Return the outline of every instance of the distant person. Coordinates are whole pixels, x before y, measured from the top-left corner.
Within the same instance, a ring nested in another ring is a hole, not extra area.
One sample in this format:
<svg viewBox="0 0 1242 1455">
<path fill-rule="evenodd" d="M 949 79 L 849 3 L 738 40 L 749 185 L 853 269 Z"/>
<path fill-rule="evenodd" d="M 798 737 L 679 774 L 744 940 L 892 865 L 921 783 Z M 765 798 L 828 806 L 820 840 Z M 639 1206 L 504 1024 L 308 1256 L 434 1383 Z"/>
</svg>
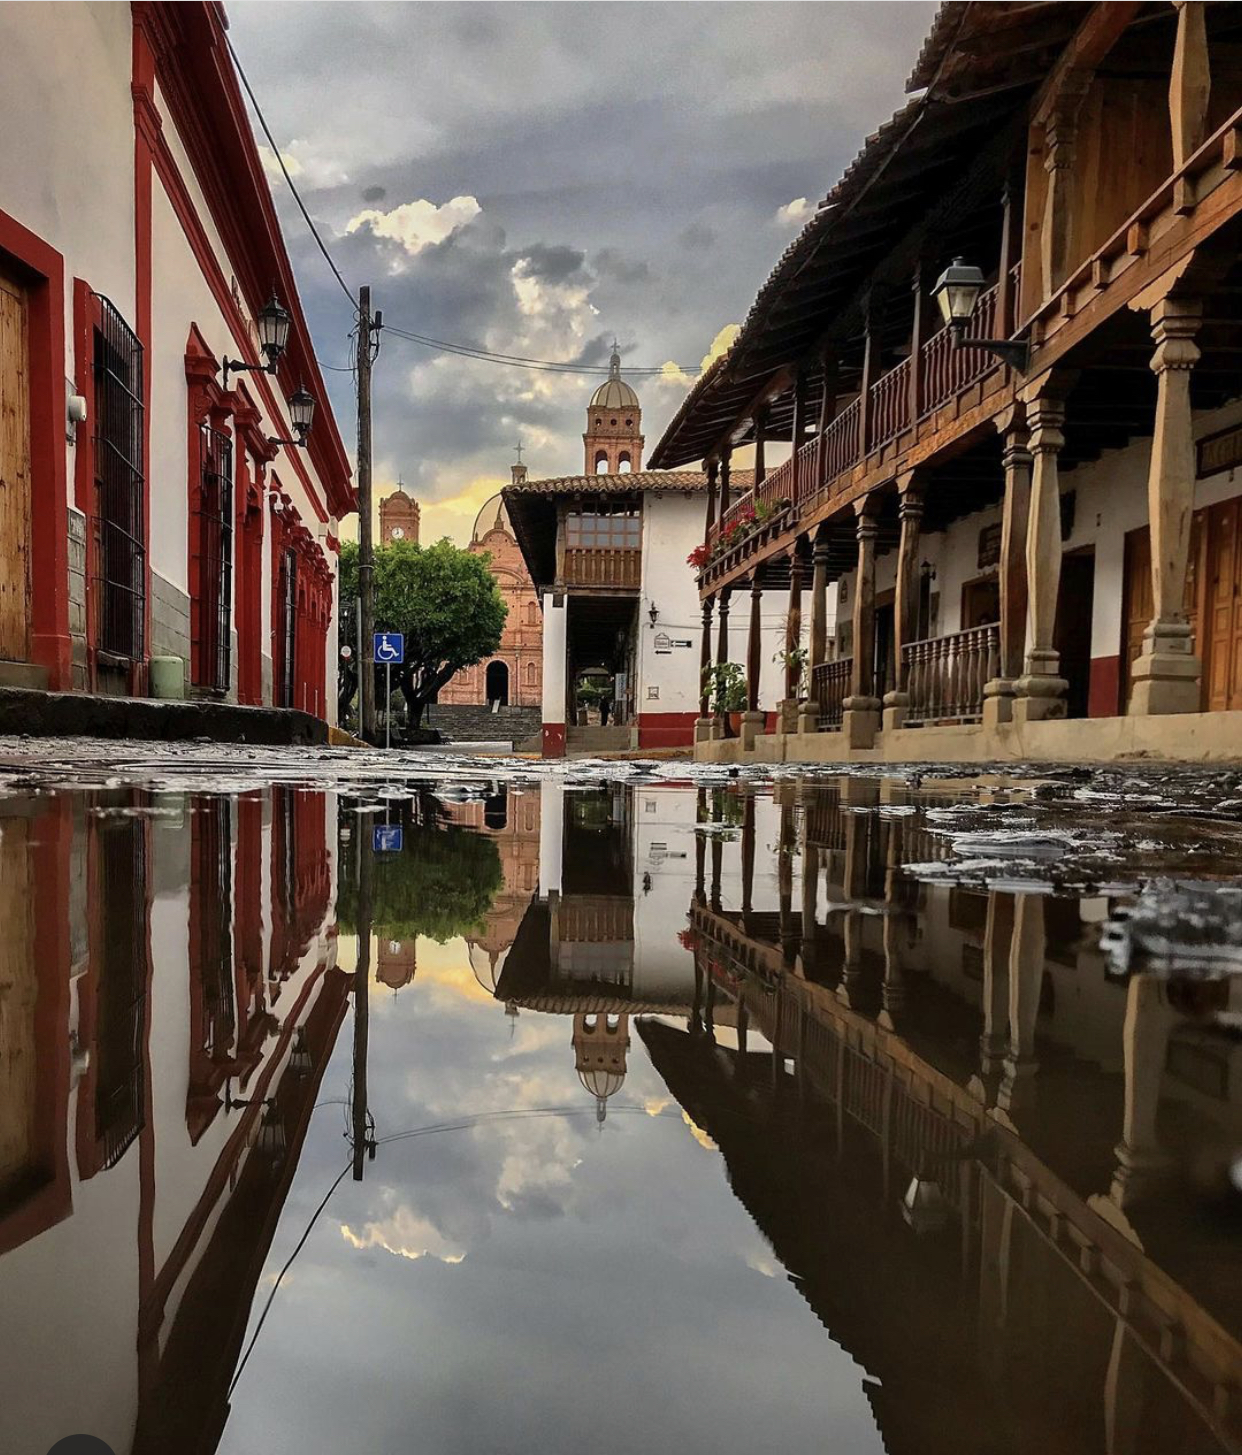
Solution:
<svg viewBox="0 0 1242 1455">
<path fill-rule="evenodd" d="M 610 700 L 606 698 L 602 698 L 600 702 L 600 706 L 601 726 L 607 726 L 611 704 Z"/>
</svg>

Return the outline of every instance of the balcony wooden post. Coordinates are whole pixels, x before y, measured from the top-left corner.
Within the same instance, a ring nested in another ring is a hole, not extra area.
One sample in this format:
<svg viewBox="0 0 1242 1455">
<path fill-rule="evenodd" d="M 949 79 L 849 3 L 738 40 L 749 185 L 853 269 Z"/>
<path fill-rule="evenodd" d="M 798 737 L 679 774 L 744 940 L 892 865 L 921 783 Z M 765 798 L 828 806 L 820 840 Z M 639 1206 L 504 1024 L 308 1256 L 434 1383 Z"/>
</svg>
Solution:
<svg viewBox="0 0 1242 1455">
<path fill-rule="evenodd" d="M 1210 90 L 1210 75 L 1205 23 L 1205 6 L 1201 0 L 1174 0 L 1177 16 L 1177 32 L 1170 80 L 1169 103 L 1172 137 L 1173 168 L 1178 171 L 1205 140 Z"/>
<path fill-rule="evenodd" d="M 812 551 L 811 608 L 809 642 L 805 689 L 799 712 L 799 733 L 815 732 L 819 726 L 819 706 L 813 689 L 814 669 L 827 660 L 827 580 L 830 545 L 827 526 L 821 525 L 817 532 Z"/>
<path fill-rule="evenodd" d="M 1004 488 L 999 570 L 1000 612 L 999 673 L 984 688 L 984 726 L 994 727 L 1011 719 L 1015 682 L 1023 670 L 1027 623 L 1027 586 L 1026 543 L 1030 505 L 1032 459 L 1025 415 L 1020 405 L 1015 405 L 996 418 L 1003 441 Z"/>
<path fill-rule="evenodd" d="M 744 928 L 749 929 L 753 910 L 753 892 L 756 840 L 756 825 L 755 798 L 753 793 L 745 793 L 743 801 L 743 817 L 741 838 L 742 918 Z"/>
<path fill-rule="evenodd" d="M 719 667 L 729 661 L 729 630 L 728 626 L 731 592 L 729 587 L 724 587 L 720 592 L 717 603 L 717 613 L 718 617 L 716 662 Z M 724 738 L 730 736 L 728 713 L 716 713 L 712 729 L 713 738 Z"/>
<path fill-rule="evenodd" d="M 825 457 L 826 444 L 825 435 L 836 414 L 838 382 L 838 370 L 836 352 L 826 348 L 821 356 L 822 381 L 819 417 L 817 424 L 816 458 L 814 488 L 817 492 L 826 484 L 825 477 L 826 462 Z"/>
<path fill-rule="evenodd" d="M 845 700 L 842 727 L 847 745 L 852 748 L 872 748 L 880 722 L 880 700 L 875 694 L 874 673 L 875 621 L 875 549 L 878 532 L 879 497 L 873 492 L 855 502 L 857 547 L 858 551 L 853 606 L 853 658 L 849 697 Z"/>
<path fill-rule="evenodd" d="M 1053 642 L 1061 569 L 1062 548 L 1058 456 L 1065 440 L 1061 428 L 1065 418 L 1064 398 L 1046 391 L 1027 401 L 1027 418 L 1030 429 L 1029 442 L 1033 460 L 1026 552 L 1028 592 L 1027 615 L 1027 649 L 1024 674 L 1015 683 L 1013 721 L 1022 722 L 1065 717 L 1067 683 L 1059 674 L 1059 656 Z"/>
<path fill-rule="evenodd" d="M 1045 898 L 1037 894 L 1018 894 L 1014 897 L 1012 938 L 1010 942 L 1008 999 L 1009 1030 L 1002 1080 L 996 1103 L 1010 1117 L 1029 1108 L 1034 1095 L 1034 1079 L 1038 1069 L 1035 1034 L 1041 988 L 1046 965 Z"/>
<path fill-rule="evenodd" d="M 720 471 L 720 462 L 716 459 L 710 459 L 706 465 L 707 494 L 705 528 L 703 539 L 705 544 L 710 542 L 714 526 L 718 518 L 717 509 L 717 496 Z"/>
<path fill-rule="evenodd" d="M 863 360 L 858 401 L 858 460 L 864 460 L 869 446 L 871 390 L 874 380 L 875 358 L 876 351 L 872 325 L 870 304 L 868 306 L 865 327 Z"/>
<path fill-rule="evenodd" d="M 1194 654 L 1193 632 L 1184 609 L 1196 467 L 1189 376 L 1201 353 L 1194 340 L 1202 320 L 1202 300 L 1172 296 L 1164 298 L 1151 310 L 1152 333 L 1157 345 L 1150 366 L 1157 376 L 1157 406 L 1148 477 L 1153 616 L 1144 634 L 1142 649 L 1132 668 L 1131 715 L 1198 711 L 1200 704 L 1200 662 Z"/>
<path fill-rule="evenodd" d="M 765 451 L 768 411 L 766 405 L 756 410 L 754 417 L 754 483 L 755 499 L 758 499 L 758 490 L 766 477 Z"/>
<path fill-rule="evenodd" d="M 904 726 L 910 703 L 909 665 L 905 648 L 917 638 L 920 589 L 919 559 L 924 500 L 924 483 L 918 471 L 912 470 L 899 477 L 899 515 L 901 528 L 894 608 L 894 689 L 884 696 L 883 725 L 885 729 L 896 729 Z"/>
<path fill-rule="evenodd" d="M 1002 187 L 1002 219 L 999 273 L 997 286 L 996 319 L 996 337 L 1004 339 L 1011 337 L 1015 324 L 1015 313 L 1012 271 L 1015 261 L 1013 231 L 1013 188 L 1008 178 Z"/>
<path fill-rule="evenodd" d="M 920 263 L 915 266 L 911 283 L 913 303 L 909 368 L 908 420 L 911 430 L 915 427 L 922 413 L 923 401 L 922 375 L 925 305 L 923 294 L 923 267 Z"/>
<path fill-rule="evenodd" d="M 700 704 L 699 719 L 695 727 L 695 742 L 708 740 L 712 735 L 712 718 L 710 714 L 710 674 L 712 659 L 711 629 L 712 625 L 713 597 L 709 596 L 702 602 L 702 620 L 700 666 Z"/>
<path fill-rule="evenodd" d="M 731 473 L 731 447 L 727 446 L 721 451 L 719 463 L 719 506 L 717 519 L 722 525 L 730 507 Z"/>
<path fill-rule="evenodd" d="M 1046 174 L 1044 209 L 1040 233 L 1043 298 L 1048 299 L 1064 282 L 1070 267 L 1073 218 L 1072 186 L 1079 110 L 1091 80 L 1092 72 L 1072 72 L 1064 81 L 1043 127 L 1043 163 Z"/>
<path fill-rule="evenodd" d="M 762 580 L 760 568 L 756 567 L 752 577 L 747 659 L 747 710 L 743 713 L 741 734 L 743 751 L 753 749 L 755 737 L 760 733 L 765 715 L 760 709 L 760 688 L 762 632 L 761 618 L 762 602 Z"/>
<path fill-rule="evenodd" d="M 800 370 L 796 376 L 793 394 L 792 451 L 791 457 L 790 486 L 791 499 L 796 504 L 800 501 L 804 492 L 803 477 L 803 462 L 800 457 L 801 446 L 805 438 L 807 410 L 807 381 L 805 373 Z"/>
<path fill-rule="evenodd" d="M 807 538 L 799 536 L 789 554 L 790 585 L 783 646 L 786 654 L 783 700 L 780 709 L 781 716 L 780 731 L 788 733 L 797 731 L 798 701 L 805 692 L 805 685 L 799 686 L 803 674 L 788 656 L 801 645 L 802 625 L 802 598 L 805 557 L 807 553 Z"/>
</svg>

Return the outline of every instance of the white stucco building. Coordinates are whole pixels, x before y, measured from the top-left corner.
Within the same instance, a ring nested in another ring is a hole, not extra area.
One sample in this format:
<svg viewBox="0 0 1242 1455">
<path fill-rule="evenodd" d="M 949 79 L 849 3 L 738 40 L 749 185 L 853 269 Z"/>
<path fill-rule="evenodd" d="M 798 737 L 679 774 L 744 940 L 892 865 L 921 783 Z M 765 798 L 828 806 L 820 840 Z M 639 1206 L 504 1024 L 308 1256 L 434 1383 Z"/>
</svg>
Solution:
<svg viewBox="0 0 1242 1455">
<path fill-rule="evenodd" d="M 208 4 L 69 5 L 8 7 L 0 20 L 0 93 L 6 146 L 0 150 L 0 389 L 13 423 L 0 434 L 0 478 L 15 483 L 0 505 L 0 685 L 138 695 L 177 690 L 176 658 L 188 694 L 244 704 L 295 707 L 326 719 L 335 714 L 337 520 L 354 507 L 348 461 L 330 409 L 228 47 L 223 8 Z"/>
</svg>

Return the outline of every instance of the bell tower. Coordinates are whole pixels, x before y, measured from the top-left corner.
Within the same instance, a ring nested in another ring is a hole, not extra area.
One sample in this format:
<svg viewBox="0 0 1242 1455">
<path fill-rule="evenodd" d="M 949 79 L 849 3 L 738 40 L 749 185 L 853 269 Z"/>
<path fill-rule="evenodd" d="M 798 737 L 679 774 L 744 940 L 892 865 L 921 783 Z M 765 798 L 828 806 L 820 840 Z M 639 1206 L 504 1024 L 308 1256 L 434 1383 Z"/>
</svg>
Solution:
<svg viewBox="0 0 1242 1455">
<path fill-rule="evenodd" d="M 420 506 L 404 489 L 403 484 L 399 479 L 397 490 L 380 500 L 380 542 L 385 546 L 396 540 L 417 544 L 419 540 Z"/>
<path fill-rule="evenodd" d="M 641 429 L 641 408 L 635 391 L 621 378 L 619 349 L 614 341 L 608 379 L 596 390 L 589 403 L 584 436 L 585 474 L 617 474 L 640 470 L 645 441 Z"/>
<path fill-rule="evenodd" d="M 627 1067 L 627 1054 L 630 1044 L 628 1015 L 578 1014 L 574 1016 L 572 1042 L 575 1053 L 575 1066 L 581 1085 L 595 1098 L 597 1120 L 601 1125 L 606 1117 L 607 1100 L 624 1084 Z"/>
</svg>

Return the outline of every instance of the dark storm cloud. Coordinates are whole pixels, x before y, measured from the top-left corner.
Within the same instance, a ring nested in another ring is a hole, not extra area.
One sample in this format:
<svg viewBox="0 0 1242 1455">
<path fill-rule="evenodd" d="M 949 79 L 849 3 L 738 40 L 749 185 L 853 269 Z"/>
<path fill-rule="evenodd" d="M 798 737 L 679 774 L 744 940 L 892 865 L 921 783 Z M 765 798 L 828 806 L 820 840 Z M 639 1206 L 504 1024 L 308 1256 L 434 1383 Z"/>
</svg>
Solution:
<svg viewBox="0 0 1242 1455">
<path fill-rule="evenodd" d="M 935 10 L 931 4 L 676 4 L 264 5 L 238 0 L 230 6 L 232 36 L 281 145 L 298 161 L 297 181 L 350 283 L 368 281 L 387 321 L 424 334 L 542 358 L 604 364 L 614 333 L 628 365 L 697 364 L 721 326 L 743 319 L 757 289 L 797 229 L 776 214 L 795 198 L 821 199 L 878 124 L 903 101 L 902 86 Z M 521 434 L 533 470 L 549 474 L 581 468 L 582 411 L 596 379 L 529 373 L 430 353 L 388 337 L 375 374 L 377 479 L 401 471 L 429 503 L 505 478 L 512 442 Z M 280 185 L 276 192 L 322 359 L 338 365 L 348 352 L 349 311 Z M 367 207 L 385 219 L 413 204 L 450 207 L 455 199 L 475 199 L 479 212 L 441 237 L 433 215 L 420 246 L 376 234 L 374 222 L 345 229 Z M 642 381 L 646 434 L 653 444 L 685 392 L 673 383 Z M 329 385 L 344 436 L 352 445 L 354 412 L 348 375 L 332 374 Z"/>
</svg>

